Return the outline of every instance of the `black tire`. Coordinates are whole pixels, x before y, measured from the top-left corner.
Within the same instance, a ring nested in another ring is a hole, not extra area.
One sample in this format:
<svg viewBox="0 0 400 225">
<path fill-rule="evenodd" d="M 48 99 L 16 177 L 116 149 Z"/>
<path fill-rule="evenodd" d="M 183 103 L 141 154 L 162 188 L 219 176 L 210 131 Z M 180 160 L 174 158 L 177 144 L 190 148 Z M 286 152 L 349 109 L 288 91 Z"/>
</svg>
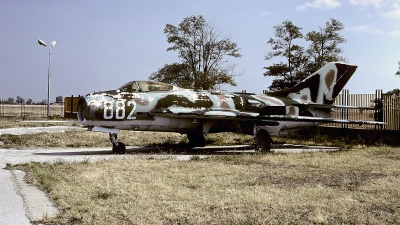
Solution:
<svg viewBox="0 0 400 225">
<path fill-rule="evenodd" d="M 273 141 L 269 134 L 266 130 L 258 130 L 256 134 L 256 152 L 265 153 L 270 152 L 271 145 Z"/>
<path fill-rule="evenodd" d="M 189 141 L 189 145 L 192 147 L 205 147 L 205 142 L 206 142 L 204 134 L 200 133 L 188 133 L 187 136 Z"/>
<path fill-rule="evenodd" d="M 115 154 L 126 154 L 126 147 L 124 143 L 120 142 L 118 142 L 118 146 L 114 144 L 113 143 L 112 153 Z"/>
<path fill-rule="evenodd" d="M 114 144 L 112 144 L 112 154 L 117 154 L 117 146 Z"/>
</svg>

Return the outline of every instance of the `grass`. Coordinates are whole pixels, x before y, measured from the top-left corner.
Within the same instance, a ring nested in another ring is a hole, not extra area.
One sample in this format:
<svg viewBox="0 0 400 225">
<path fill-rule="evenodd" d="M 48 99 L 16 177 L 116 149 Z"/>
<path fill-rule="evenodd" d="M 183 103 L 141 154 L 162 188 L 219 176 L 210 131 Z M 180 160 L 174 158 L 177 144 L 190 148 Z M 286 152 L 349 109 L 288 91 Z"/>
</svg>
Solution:
<svg viewBox="0 0 400 225">
<path fill-rule="evenodd" d="M 23 149 L 26 148 L 56 148 L 54 147 L 67 148 L 96 147 L 111 147 L 111 144 L 108 139 L 108 134 L 98 132 L 76 131 L 67 131 L 61 134 L 59 133 L 46 133 L 19 135 L 6 134 L 0 135 L 0 141 L 4 142 L 3 148 Z M 123 142 L 128 145 L 133 146 L 189 146 L 186 135 L 182 135 L 177 133 L 149 132 L 135 131 L 121 131 L 121 135 L 118 135 L 118 140 Z M 206 145 L 221 145 L 244 144 L 253 144 L 253 136 L 229 133 L 208 134 Z M 39 126 L 68 125 L 64 123 L 20 123 L 18 118 L 0 118 L 0 128 L 24 127 Z"/>
<path fill-rule="evenodd" d="M 280 143 L 339 145 L 343 147 L 341 151 L 326 153 L 321 152 L 294 154 L 255 154 L 215 155 L 204 159 L 194 156 L 188 161 L 179 161 L 171 158 L 165 159 L 138 157 L 134 159 L 118 159 L 110 161 L 72 163 L 58 162 L 53 164 L 32 162 L 18 165 L 8 165 L 8 169 L 21 169 L 27 172 L 26 181 L 43 189 L 62 212 L 55 219 L 47 218 L 40 222 L 44 224 L 400 224 L 400 148 L 381 145 L 366 146 L 362 139 L 351 140 L 341 137 L 324 136 L 317 133 L 311 134 L 305 133 L 296 133 L 274 139 Z M 7 148 L 56 147 L 101 147 L 110 146 L 107 135 L 102 133 L 80 131 L 63 133 L 14 136 L 1 135 L 0 139 Z M 172 146 L 187 146 L 187 138 L 181 134 L 123 131 L 119 139 L 129 145 L 147 146 L 151 145 Z M 252 136 L 228 133 L 207 135 L 207 145 L 253 144 Z"/>
<path fill-rule="evenodd" d="M 66 131 L 62 133 L 46 133 L 19 135 L 6 134 L 0 135 L 0 141 L 5 142 L 3 148 L 13 148 L 17 149 L 32 148 L 72 148 L 95 147 L 111 147 L 107 134 L 98 132 L 78 131 Z M 132 146 L 152 146 L 189 147 L 187 136 L 176 133 L 150 132 L 144 131 L 122 131 L 118 136 L 118 140 L 123 142 L 127 145 Z M 306 135 L 295 133 L 285 135 L 273 138 L 276 144 L 283 143 L 292 144 L 315 145 L 335 146 L 343 149 L 362 148 L 366 146 L 363 139 L 359 138 L 353 139 L 349 139 L 339 136 L 332 138 L 332 136 L 318 134 Z M 207 135 L 206 146 L 213 146 L 238 145 L 250 145 L 254 144 L 254 140 L 252 136 L 248 135 L 233 133 L 218 133 Z M 374 145 L 381 145 L 381 143 L 377 143 Z"/>
<path fill-rule="evenodd" d="M 61 214 L 56 219 L 48 219 L 42 222 L 48 224 L 289 224 L 393 224 L 400 223 L 400 192 L 398 188 L 400 184 L 400 149 L 388 147 L 371 147 L 363 149 L 330 153 L 281 154 L 216 156 L 205 159 L 197 159 L 189 161 L 179 161 L 172 159 L 159 160 L 139 158 L 135 160 L 119 160 L 90 163 L 60 163 L 53 164 L 31 163 L 19 166 L 28 171 L 34 184 L 43 186 L 61 210 Z"/>
<path fill-rule="evenodd" d="M 34 134 L 18 135 L 6 134 L 0 135 L 0 141 L 4 142 L 3 148 L 21 149 L 32 148 L 72 148 L 95 147 L 109 147 L 111 150 L 111 144 L 108 139 L 108 135 L 104 133 L 83 131 L 67 131 L 63 133 L 44 133 Z M 118 140 L 123 142 L 128 145 L 133 146 L 152 146 L 189 147 L 187 136 L 176 133 L 148 132 L 134 131 L 121 131 L 122 134 L 118 135 Z M 221 145 L 244 144 L 253 144 L 253 140 L 252 136 L 229 133 L 210 134 L 207 139 L 207 145 Z"/>
<path fill-rule="evenodd" d="M 29 127 L 48 126 L 52 126 L 56 125 L 59 126 L 66 125 L 70 125 L 72 124 L 61 123 L 57 123 L 57 121 L 68 121 L 68 119 L 65 119 L 59 116 L 53 116 L 49 118 L 39 117 L 31 117 L 29 118 L 30 119 L 24 120 L 20 117 L 0 117 L 0 129 L 4 128 L 25 127 Z M 41 122 L 29 123 L 22 123 L 19 121 L 46 121 L 46 122 L 39 123 Z"/>
</svg>

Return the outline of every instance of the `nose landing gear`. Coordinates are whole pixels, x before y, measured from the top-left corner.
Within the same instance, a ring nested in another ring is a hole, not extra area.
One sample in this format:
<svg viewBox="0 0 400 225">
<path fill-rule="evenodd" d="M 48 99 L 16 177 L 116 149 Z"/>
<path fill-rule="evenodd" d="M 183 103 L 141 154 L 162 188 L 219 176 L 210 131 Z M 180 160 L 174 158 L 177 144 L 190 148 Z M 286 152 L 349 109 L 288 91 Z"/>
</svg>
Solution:
<svg viewBox="0 0 400 225">
<path fill-rule="evenodd" d="M 113 133 L 109 133 L 109 139 L 113 146 L 112 149 L 112 153 L 115 154 L 126 154 L 126 147 L 124 143 L 120 142 L 117 141 L 117 134 Z"/>
</svg>

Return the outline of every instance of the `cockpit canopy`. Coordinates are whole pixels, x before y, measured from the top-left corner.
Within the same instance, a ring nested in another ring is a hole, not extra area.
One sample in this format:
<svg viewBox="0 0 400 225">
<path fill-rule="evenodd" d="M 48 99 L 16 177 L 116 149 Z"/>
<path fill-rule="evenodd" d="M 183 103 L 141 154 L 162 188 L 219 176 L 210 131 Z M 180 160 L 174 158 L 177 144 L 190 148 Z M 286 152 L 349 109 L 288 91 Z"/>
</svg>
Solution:
<svg viewBox="0 0 400 225">
<path fill-rule="evenodd" d="M 148 81 L 132 81 L 125 84 L 118 89 L 122 91 L 135 92 L 145 92 L 164 91 L 169 91 L 179 89 L 178 87 L 168 84 L 160 82 Z"/>
</svg>

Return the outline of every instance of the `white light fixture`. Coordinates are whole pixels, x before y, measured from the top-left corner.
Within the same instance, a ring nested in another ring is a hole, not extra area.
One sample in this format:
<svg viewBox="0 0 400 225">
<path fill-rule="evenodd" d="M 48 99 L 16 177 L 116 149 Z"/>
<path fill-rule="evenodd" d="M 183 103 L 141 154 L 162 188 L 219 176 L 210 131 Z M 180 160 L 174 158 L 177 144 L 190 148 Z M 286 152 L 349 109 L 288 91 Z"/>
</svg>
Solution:
<svg viewBox="0 0 400 225">
<path fill-rule="evenodd" d="M 49 50 L 49 58 L 48 75 L 48 86 L 47 103 L 47 117 L 50 117 L 50 84 L 51 66 L 51 49 L 56 45 L 56 41 L 54 41 L 51 43 L 51 47 L 47 46 L 45 42 L 40 39 L 38 39 L 38 44 L 48 48 Z"/>
</svg>

